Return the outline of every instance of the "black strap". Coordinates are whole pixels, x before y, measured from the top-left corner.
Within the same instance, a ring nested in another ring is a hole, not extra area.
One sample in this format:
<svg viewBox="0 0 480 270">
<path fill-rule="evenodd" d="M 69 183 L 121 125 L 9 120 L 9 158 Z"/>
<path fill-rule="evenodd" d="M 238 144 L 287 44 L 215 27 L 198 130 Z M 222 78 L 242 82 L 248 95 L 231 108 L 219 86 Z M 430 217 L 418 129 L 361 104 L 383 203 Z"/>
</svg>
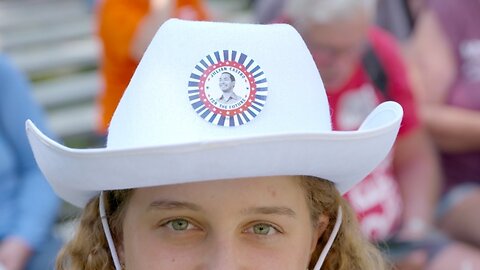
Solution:
<svg viewBox="0 0 480 270">
<path fill-rule="evenodd" d="M 415 23 L 415 19 L 409 5 L 408 0 L 401 0 L 400 2 L 404 11 L 404 13 L 407 19 L 409 29 L 409 33 L 413 28 Z"/>
<path fill-rule="evenodd" d="M 362 62 L 365 70 L 376 88 L 380 90 L 380 92 L 384 95 L 386 99 L 389 99 L 389 95 L 387 89 L 388 84 L 388 80 L 384 69 L 377 55 L 371 45 L 369 45 L 363 57 Z"/>
</svg>

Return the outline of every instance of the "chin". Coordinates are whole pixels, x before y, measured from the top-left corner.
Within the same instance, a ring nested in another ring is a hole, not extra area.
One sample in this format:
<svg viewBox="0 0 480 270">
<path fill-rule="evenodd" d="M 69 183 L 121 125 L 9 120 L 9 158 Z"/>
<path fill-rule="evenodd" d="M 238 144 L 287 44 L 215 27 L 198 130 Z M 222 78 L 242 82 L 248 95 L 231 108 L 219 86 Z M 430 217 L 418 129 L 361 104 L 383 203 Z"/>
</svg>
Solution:
<svg viewBox="0 0 480 270">
<path fill-rule="evenodd" d="M 322 82 L 324 82 L 325 89 L 326 87 L 328 91 L 329 88 L 336 89 L 337 89 L 343 86 L 346 82 L 346 80 L 344 79 L 338 78 L 334 78 L 336 79 L 326 79 Z"/>
</svg>

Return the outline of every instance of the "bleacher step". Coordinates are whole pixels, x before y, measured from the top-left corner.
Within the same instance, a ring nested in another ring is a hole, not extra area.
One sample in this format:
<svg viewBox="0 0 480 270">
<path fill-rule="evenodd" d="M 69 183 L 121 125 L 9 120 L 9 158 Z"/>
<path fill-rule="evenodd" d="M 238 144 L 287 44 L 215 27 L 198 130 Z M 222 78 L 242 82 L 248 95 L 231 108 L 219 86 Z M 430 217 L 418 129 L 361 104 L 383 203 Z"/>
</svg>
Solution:
<svg viewBox="0 0 480 270">
<path fill-rule="evenodd" d="M 70 137 L 75 136 L 81 134 L 91 134 L 95 132 L 96 126 L 97 112 L 97 108 L 94 104 L 90 102 L 85 104 L 81 106 L 77 106 L 56 111 L 52 111 L 48 113 L 48 121 L 52 129 L 56 134 L 62 138 Z"/>
<path fill-rule="evenodd" d="M 8 1 L 4 2 L 0 1 L 0 28 L 0 32 L 7 31 L 14 29 L 19 29 L 28 28 L 34 26 L 38 27 L 39 26 L 67 21 L 73 18 L 80 18 L 88 14 L 87 8 L 83 1 L 61 0 L 28 1 L 27 1 Z"/>
<path fill-rule="evenodd" d="M 96 40 L 91 37 L 83 39 L 67 41 L 44 47 L 40 47 L 30 50 L 15 51 L 10 53 L 14 61 L 18 65 L 20 69 L 29 74 L 31 78 L 35 78 L 48 75 L 56 72 L 63 73 L 69 69 L 81 69 L 96 66 L 99 52 L 99 46 Z"/>
<path fill-rule="evenodd" d="M 92 35 L 93 31 L 93 19 L 89 16 L 84 16 L 77 18 L 72 18 L 67 21 L 63 21 L 62 23 L 56 23 L 49 26 L 47 31 L 41 27 L 32 27 L 20 30 L 16 29 L 11 31 L 5 31 L 1 34 L 2 38 L 1 46 L 6 52 L 22 50 L 28 47 L 51 45 L 53 44 L 75 39 L 88 37 Z"/>
<path fill-rule="evenodd" d="M 61 107 L 73 105 L 76 103 L 88 101 L 93 101 L 100 87 L 100 78 L 97 71 L 86 72 L 73 74 L 67 76 L 63 76 L 58 78 L 36 83 L 33 87 L 34 96 L 39 103 L 48 110 L 57 107 Z"/>
</svg>

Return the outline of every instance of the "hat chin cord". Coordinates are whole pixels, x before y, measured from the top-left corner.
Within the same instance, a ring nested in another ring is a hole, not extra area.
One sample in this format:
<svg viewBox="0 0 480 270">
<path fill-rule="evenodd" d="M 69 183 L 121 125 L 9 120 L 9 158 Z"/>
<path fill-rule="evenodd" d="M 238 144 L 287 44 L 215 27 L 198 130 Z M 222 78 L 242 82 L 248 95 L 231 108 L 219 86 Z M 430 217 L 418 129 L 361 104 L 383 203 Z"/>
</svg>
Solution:
<svg viewBox="0 0 480 270">
<path fill-rule="evenodd" d="M 343 212 L 341 206 L 339 206 L 337 212 L 337 216 L 335 224 L 331 234 L 325 246 L 322 251 L 316 264 L 314 268 L 314 270 L 320 270 L 333 243 L 338 233 L 343 220 Z"/>
<path fill-rule="evenodd" d="M 104 195 L 103 191 L 102 191 L 99 198 L 99 211 L 102 224 L 103 228 L 108 244 L 112 257 L 114 264 L 116 270 L 122 270 L 122 267 L 118 257 L 114 243 L 109 226 L 108 221 L 108 217 L 107 217 L 104 205 Z"/>
<path fill-rule="evenodd" d="M 103 190 L 99 197 L 99 211 L 102 224 L 103 228 L 108 244 L 114 264 L 116 270 L 122 270 L 122 267 L 118 257 L 113 239 L 111 233 L 108 222 L 108 217 L 107 217 L 104 205 L 104 196 Z M 339 206 L 337 213 L 337 218 L 334 227 L 330 236 L 325 246 L 322 251 L 316 264 L 313 270 L 320 270 L 333 243 L 340 228 L 342 221 L 342 208 Z"/>
</svg>

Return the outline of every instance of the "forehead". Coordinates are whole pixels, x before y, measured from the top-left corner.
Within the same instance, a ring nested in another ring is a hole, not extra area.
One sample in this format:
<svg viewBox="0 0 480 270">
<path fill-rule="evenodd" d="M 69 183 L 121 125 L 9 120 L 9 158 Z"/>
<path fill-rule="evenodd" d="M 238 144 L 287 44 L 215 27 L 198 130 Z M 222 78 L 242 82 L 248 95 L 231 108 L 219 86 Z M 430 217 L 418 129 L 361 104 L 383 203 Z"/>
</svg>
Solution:
<svg viewBox="0 0 480 270">
<path fill-rule="evenodd" d="M 297 177 L 289 176 L 278 176 L 274 177 L 248 178 L 241 179 L 221 180 L 211 181 L 163 186 L 143 188 L 137 189 L 134 193 L 132 200 L 136 200 L 141 205 L 146 205 L 156 200 L 179 200 L 192 202 L 204 206 L 205 208 L 214 207 L 252 207 L 258 204 L 296 204 L 305 202 L 305 193 L 299 182 L 300 181 Z"/>
<path fill-rule="evenodd" d="M 366 14 L 358 13 L 358 14 L 330 22 L 323 23 L 319 23 L 312 20 L 307 21 L 301 30 L 302 34 L 308 43 L 314 43 L 323 44 L 331 46 L 341 46 L 359 43 L 365 40 L 367 35 L 368 29 L 370 25 L 370 18 Z"/>
</svg>

